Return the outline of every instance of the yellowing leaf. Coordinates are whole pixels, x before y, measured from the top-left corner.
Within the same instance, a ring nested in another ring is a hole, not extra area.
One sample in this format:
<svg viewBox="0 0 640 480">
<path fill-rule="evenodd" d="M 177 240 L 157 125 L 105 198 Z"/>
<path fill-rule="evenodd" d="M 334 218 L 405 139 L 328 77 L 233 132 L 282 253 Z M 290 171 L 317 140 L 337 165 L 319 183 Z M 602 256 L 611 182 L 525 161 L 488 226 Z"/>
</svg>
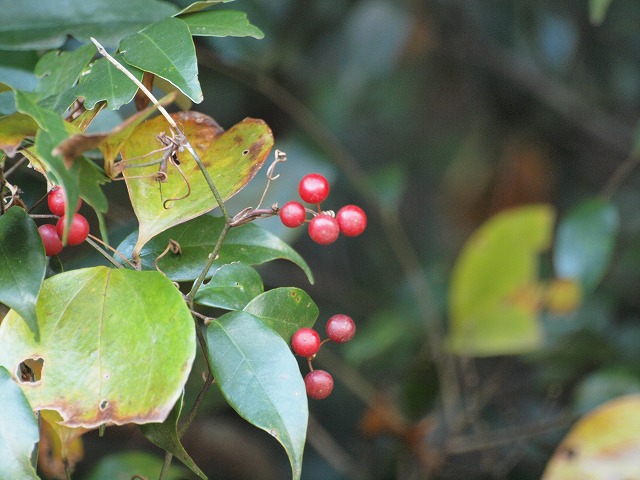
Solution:
<svg viewBox="0 0 640 480">
<path fill-rule="evenodd" d="M 122 155 L 127 167 L 123 173 L 126 180 L 132 205 L 139 222 L 139 234 L 132 258 L 137 259 L 144 244 L 158 234 L 174 226 L 199 216 L 217 207 L 217 203 L 196 162 L 188 151 L 177 152 L 178 165 L 168 165 L 166 181 L 158 182 L 159 162 L 165 152 L 157 151 L 162 145 L 157 138 L 158 134 L 170 132 L 165 118 L 158 117 L 143 123 L 133 132 L 123 149 Z M 247 118 L 225 132 L 212 118 L 197 112 L 181 112 L 171 115 L 183 129 L 185 135 L 196 150 L 223 199 L 228 199 L 240 190 L 251 180 L 267 158 L 274 141 L 270 128 L 261 120 Z"/>
<path fill-rule="evenodd" d="M 542 332 L 537 316 L 542 303 L 543 290 L 538 280 L 538 254 L 550 246 L 554 216 L 554 210 L 549 205 L 529 205 L 499 213 L 480 227 L 466 243 L 454 268 L 450 289 L 449 306 L 450 326 L 448 345 L 452 352 L 463 355 L 477 356 L 513 354 L 526 352 L 538 347 L 542 339 Z"/>
<path fill-rule="evenodd" d="M 194 323 L 181 295 L 169 279 L 159 273 L 95 267 L 74 270 L 53 276 L 44 281 L 36 306 L 40 335 L 38 340 L 22 319 L 12 309 L 0 324 L 0 364 L 8 370 L 19 384 L 34 410 L 54 410 L 61 416 L 59 424 L 66 427 L 91 429 L 106 424 L 162 422 L 166 417 L 181 394 L 195 355 Z M 32 382 L 22 380 L 19 375 L 21 363 L 31 359 L 42 362 L 41 376 Z"/>
<path fill-rule="evenodd" d="M 541 480 L 601 480 L 605 479 L 618 480 L 640 480 L 640 395 L 635 394 L 621 397 L 605 403 L 582 418 L 575 424 L 559 446 L 549 462 Z"/>
</svg>

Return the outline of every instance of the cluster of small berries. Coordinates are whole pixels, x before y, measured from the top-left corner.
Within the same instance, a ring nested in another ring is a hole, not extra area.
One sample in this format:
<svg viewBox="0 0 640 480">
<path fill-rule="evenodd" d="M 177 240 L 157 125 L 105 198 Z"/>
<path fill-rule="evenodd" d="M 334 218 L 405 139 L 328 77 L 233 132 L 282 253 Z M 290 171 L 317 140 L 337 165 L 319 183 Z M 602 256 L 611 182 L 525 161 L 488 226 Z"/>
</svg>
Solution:
<svg viewBox="0 0 640 480">
<path fill-rule="evenodd" d="M 327 372 L 323 370 L 314 370 L 311 365 L 311 362 L 318 352 L 321 346 L 324 342 L 320 339 L 318 332 L 311 328 L 304 327 L 296 331 L 292 337 L 291 344 L 294 353 L 308 359 L 311 372 L 306 375 L 304 379 L 307 395 L 311 398 L 319 400 L 326 398 L 332 392 L 334 384 L 333 377 Z M 330 340 L 337 343 L 345 343 L 352 339 L 356 330 L 355 324 L 351 317 L 343 314 L 337 314 L 328 319 L 326 326 L 326 332 L 328 337 L 325 341 Z"/>
<path fill-rule="evenodd" d="M 62 238 L 65 224 L 65 198 L 64 191 L 57 186 L 50 190 L 47 200 L 51 213 L 60 217 L 56 225 L 50 224 L 43 224 L 38 229 L 44 245 L 46 256 L 53 256 L 59 254 L 63 248 Z M 67 245 L 78 245 L 84 242 L 89 233 L 90 227 L 85 217 L 80 214 L 75 213 L 73 217 L 67 239 Z M 83 201 L 79 198 L 75 211 L 79 210 Z"/>
<path fill-rule="evenodd" d="M 307 212 L 314 216 L 309 222 L 308 231 L 310 238 L 318 244 L 327 245 L 335 242 L 340 233 L 349 237 L 359 236 L 365 230 L 367 223 L 366 213 L 359 207 L 355 205 L 347 205 L 343 207 L 335 214 L 331 211 L 321 211 L 320 205 L 328 196 L 330 187 L 326 177 L 316 173 L 312 173 L 303 177 L 299 184 L 298 190 L 301 198 L 304 202 L 317 205 L 318 212 L 307 209 L 300 203 L 296 201 L 290 201 L 284 204 L 279 210 L 279 215 L 282 223 L 287 227 L 294 228 L 301 226 L 307 219 Z"/>
</svg>

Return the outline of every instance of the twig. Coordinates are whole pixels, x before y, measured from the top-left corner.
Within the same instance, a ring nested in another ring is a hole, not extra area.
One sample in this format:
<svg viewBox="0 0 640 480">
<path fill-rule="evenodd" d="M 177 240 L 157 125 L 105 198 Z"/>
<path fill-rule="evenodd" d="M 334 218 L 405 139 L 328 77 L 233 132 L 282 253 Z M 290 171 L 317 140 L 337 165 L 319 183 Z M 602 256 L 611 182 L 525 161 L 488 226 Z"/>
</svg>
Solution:
<svg viewBox="0 0 640 480">
<path fill-rule="evenodd" d="M 165 456 L 161 471 L 158 480 L 166 480 L 168 477 L 173 455 L 167 451 L 165 451 Z"/>
<path fill-rule="evenodd" d="M 640 150 L 636 149 L 620 164 L 602 188 L 598 196 L 602 199 L 607 201 L 611 199 L 613 195 L 621 185 L 640 164 Z"/>
<path fill-rule="evenodd" d="M 209 371 L 206 378 L 196 399 L 189 413 L 180 427 L 178 431 L 178 437 L 181 438 L 189 427 L 195 418 L 200 407 L 210 387 L 214 380 L 213 374 Z"/>
<path fill-rule="evenodd" d="M 117 268 L 124 268 L 124 266 L 113 259 L 111 255 L 102 248 L 94 239 L 99 240 L 91 234 L 91 238 L 87 237 L 86 242 L 92 246 L 99 253 L 107 260 Z"/>
<path fill-rule="evenodd" d="M 93 240 L 93 241 L 98 243 L 112 251 L 117 255 L 125 262 L 134 269 L 136 268 L 127 258 L 116 249 L 92 234 L 88 234 L 88 240 Z M 122 267 L 122 264 L 118 264 L 119 267 Z"/>
</svg>

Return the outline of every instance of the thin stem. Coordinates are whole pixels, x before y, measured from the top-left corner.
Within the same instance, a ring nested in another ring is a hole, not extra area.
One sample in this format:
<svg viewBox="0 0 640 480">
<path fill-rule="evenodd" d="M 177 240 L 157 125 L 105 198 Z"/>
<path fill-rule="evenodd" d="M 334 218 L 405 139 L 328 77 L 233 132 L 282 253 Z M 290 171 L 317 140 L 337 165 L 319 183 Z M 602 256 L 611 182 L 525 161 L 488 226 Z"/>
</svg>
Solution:
<svg viewBox="0 0 640 480">
<path fill-rule="evenodd" d="M 4 172 L 4 177 L 7 178 L 24 163 L 27 161 L 27 157 L 22 156 L 15 164 Z"/>
<path fill-rule="evenodd" d="M 66 478 L 66 480 L 71 480 L 71 472 L 69 466 L 67 462 L 65 462 L 64 466 Z"/>
<path fill-rule="evenodd" d="M 604 200 L 610 200 L 615 192 L 619 189 L 621 185 L 640 164 L 640 150 L 636 149 L 620 164 L 600 191 L 599 197 Z"/>
<path fill-rule="evenodd" d="M 122 254 L 116 249 L 112 247 L 97 237 L 91 234 L 89 234 L 87 239 L 93 240 L 93 241 L 98 243 L 108 249 L 112 251 L 133 268 L 135 269 L 135 265 L 134 265 Z M 34 217 L 33 214 L 32 217 Z"/>
<path fill-rule="evenodd" d="M 195 418 L 200 407 L 210 387 L 214 380 L 213 374 L 209 371 L 206 378 L 194 403 L 189 413 L 180 427 L 178 431 L 178 437 L 181 438 L 189 427 Z"/>
<path fill-rule="evenodd" d="M 165 452 L 165 456 L 161 471 L 158 480 L 166 480 L 168 477 L 171 464 L 173 456 L 170 452 Z"/>
<path fill-rule="evenodd" d="M 119 70 L 126 75 L 129 79 L 135 83 L 138 88 L 144 92 L 147 97 L 151 100 L 168 122 L 176 131 L 180 131 L 176 123 L 169 114 L 150 91 L 130 72 L 109 54 L 103 46 L 94 38 L 90 37 L 91 40 L 97 48 L 99 53 L 103 56 Z"/>
<path fill-rule="evenodd" d="M 56 220 L 60 218 L 59 216 L 52 214 L 29 214 L 30 218 L 35 219 L 54 219 Z"/>
<path fill-rule="evenodd" d="M 107 260 L 117 268 L 124 268 L 123 265 L 115 261 L 116 260 L 96 242 L 91 238 L 87 237 L 86 242 L 90 244 L 99 253 Z M 94 238 L 96 237 L 91 236 Z"/>
<path fill-rule="evenodd" d="M 209 255 L 206 263 L 198 278 L 195 280 L 191 289 L 185 298 L 190 309 L 193 309 L 193 300 L 198 290 L 204 281 L 210 269 L 217 257 L 227 234 L 231 227 L 230 223 L 228 221 L 224 226 L 222 231 L 219 236 L 216 244 L 213 250 Z"/>
</svg>

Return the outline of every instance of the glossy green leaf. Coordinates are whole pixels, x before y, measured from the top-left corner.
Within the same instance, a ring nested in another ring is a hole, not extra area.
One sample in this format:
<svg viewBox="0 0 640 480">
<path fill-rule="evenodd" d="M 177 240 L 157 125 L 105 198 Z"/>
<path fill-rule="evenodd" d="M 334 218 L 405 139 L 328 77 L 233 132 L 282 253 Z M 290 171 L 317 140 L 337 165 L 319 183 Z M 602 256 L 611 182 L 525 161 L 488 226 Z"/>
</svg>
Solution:
<svg viewBox="0 0 640 480">
<path fill-rule="evenodd" d="M 604 20 L 612 0 L 589 0 L 589 16 L 590 20 L 593 25 L 600 25 Z"/>
<path fill-rule="evenodd" d="M 157 181 L 158 165 L 136 167 L 162 160 L 163 151 L 156 151 L 162 146 L 156 137 L 169 129 L 164 117 L 157 117 L 142 124 L 134 132 L 123 149 L 122 156 L 128 166 L 123 173 L 126 180 L 132 205 L 139 222 L 138 242 L 134 250 L 134 258 L 139 253 L 143 245 L 156 235 L 174 226 L 201 215 L 215 208 L 217 203 L 201 171 L 188 150 L 177 153 L 180 170 L 174 165 L 168 165 L 166 182 Z M 273 136 L 268 126 L 262 120 L 246 119 L 224 132 L 209 116 L 196 112 L 182 112 L 172 115 L 176 122 L 182 126 L 184 133 L 196 150 L 222 198 L 226 200 L 243 188 L 254 176 L 266 159 L 273 145 Z"/>
<path fill-rule="evenodd" d="M 145 71 L 151 72 L 173 84 L 195 103 L 200 103 L 203 98 L 198 78 L 197 61 L 194 44 L 188 27 L 183 21 L 177 18 L 167 18 L 151 25 L 138 33 L 124 38 L 120 43 L 120 51 L 124 53 L 124 58 L 127 63 Z"/>
<path fill-rule="evenodd" d="M 131 480 L 135 474 L 143 478 L 151 479 L 155 479 L 159 478 L 163 463 L 163 459 L 145 452 L 129 451 L 121 453 L 109 455 L 101 459 L 97 465 L 92 471 L 86 480 Z M 185 480 L 187 472 L 184 468 L 180 467 L 174 463 L 170 468 L 167 476 L 167 480 Z"/>
<path fill-rule="evenodd" d="M 562 278 L 573 278 L 580 282 L 584 291 L 588 293 L 596 287 L 604 275 L 611 260 L 619 227 L 619 217 L 617 209 L 613 203 L 593 199 L 582 202 L 565 216 L 559 224 L 556 236 L 553 261 L 556 274 Z"/>
<path fill-rule="evenodd" d="M 0 0 L 0 10 L 4 19 L 0 26 L 0 49 L 17 50 L 33 50 L 58 48 L 64 44 L 69 34 L 88 44 L 90 35 L 96 38 L 107 47 L 116 47 L 120 39 L 126 35 L 136 32 L 153 22 L 174 14 L 178 9 L 167 2 L 156 0 L 95 0 L 78 2 L 77 0 L 52 0 L 44 2 L 37 0 Z"/>
<path fill-rule="evenodd" d="M 228 10 L 215 10 L 188 14 L 180 17 L 187 25 L 192 36 L 206 36 L 225 37 L 229 36 L 238 37 L 246 37 L 248 36 L 260 39 L 264 38 L 264 33 L 249 22 L 246 13 L 238 11 Z"/>
<path fill-rule="evenodd" d="M 74 162 L 78 172 L 80 195 L 96 212 L 105 213 L 108 209 L 108 201 L 99 185 L 106 184 L 109 180 L 105 175 L 103 170 L 99 168 L 96 164 L 85 157 L 80 157 Z"/>
<path fill-rule="evenodd" d="M 554 212 L 549 205 L 531 205 L 504 211 L 491 218 L 476 231 L 466 243 L 456 262 L 452 275 L 449 297 L 449 309 L 450 325 L 448 346 L 454 353 L 471 356 L 514 354 L 530 351 L 540 345 L 542 338 L 541 326 L 537 317 L 540 306 L 541 289 L 538 285 L 538 255 L 550 246 L 554 217 Z"/>
<path fill-rule="evenodd" d="M 283 446 L 289 457 L 294 479 L 300 478 L 308 418 L 308 409 L 304 383 L 297 363 L 287 343 L 259 319 L 246 312 L 230 312 L 213 321 L 207 328 L 207 345 L 209 360 L 218 386 L 229 403 L 244 419 L 275 437 Z"/>
<path fill-rule="evenodd" d="M 24 319 L 31 331 L 37 336 L 39 332 L 36 314 L 36 303 L 39 291 L 44 278 L 46 267 L 46 259 L 42 242 L 35 223 L 23 209 L 18 207 L 14 207 L 7 210 L 4 215 L 0 216 L 0 301 L 18 312 Z"/>
<path fill-rule="evenodd" d="M 205 265 L 208 254 L 212 251 L 223 228 L 225 222 L 222 218 L 205 215 L 170 229 L 160 234 L 145 245 L 140 254 L 140 259 L 143 269 L 155 269 L 154 262 L 166 249 L 170 239 L 178 243 L 181 249 L 181 254 L 168 253 L 158 260 L 158 267 L 173 281 L 188 281 L 197 278 Z M 238 262 L 250 265 L 260 264 L 277 259 L 286 259 L 299 266 L 305 273 L 310 282 L 313 283 L 313 275 L 305 260 L 287 244 L 271 233 L 255 224 L 248 224 L 238 227 L 232 228 L 227 235 L 219 254 L 219 258 L 214 264 L 214 269 L 221 265 Z M 116 249 L 130 259 L 137 240 L 137 233 L 132 233 Z"/>
<path fill-rule="evenodd" d="M 215 271 L 210 281 L 202 286 L 198 291 L 195 298 L 195 302 L 199 304 L 214 307 L 230 310 L 242 310 L 252 299 L 264 292 L 264 287 L 260 276 L 256 270 L 249 266 L 241 263 L 233 263 L 231 264 L 223 265 Z"/>
<path fill-rule="evenodd" d="M 183 405 L 183 394 L 178 400 L 172 409 L 168 417 L 161 423 L 150 423 L 139 426 L 145 437 L 155 445 L 170 453 L 178 459 L 184 464 L 193 472 L 201 478 L 205 480 L 208 478 L 193 461 L 183 447 L 180 441 L 177 430 L 177 425 Z"/>
<path fill-rule="evenodd" d="M 35 68 L 34 72 L 40 79 L 36 89 L 41 98 L 45 98 L 53 95 L 57 95 L 71 88 L 77 81 L 83 71 L 96 53 L 97 49 L 92 43 L 81 47 L 72 52 L 54 51 L 50 51 L 41 57 Z"/>
<path fill-rule="evenodd" d="M 39 434 L 37 420 L 28 402 L 20 388 L 11 377 L 8 371 L 0 366 L 0 412 L 0 478 L 7 479 L 37 480 L 38 476 L 31 462 L 31 455 L 39 439 Z"/>
<path fill-rule="evenodd" d="M 301 289 L 292 287 L 283 287 L 270 290 L 253 299 L 243 310 L 259 318 L 267 325 L 279 334 L 289 344 L 293 334 L 299 329 L 305 327 L 312 327 L 318 317 L 319 309 L 309 295 Z"/>
<path fill-rule="evenodd" d="M 104 423 L 114 424 L 160 422 L 164 420 L 179 397 L 189 374 L 195 354 L 195 336 L 193 320 L 181 294 L 169 280 L 159 273 L 95 267 L 70 271 L 48 278 L 43 284 L 37 303 L 40 340 L 35 339 L 22 320 L 13 310 L 0 323 L 0 363 L 16 376 L 20 365 L 25 359 L 43 359 L 41 381 L 24 385 L 23 389 L 33 409 L 56 410 L 63 419 L 62 426 L 95 428 Z M 82 382 L 68 372 L 82 372 Z"/>
<path fill-rule="evenodd" d="M 31 116 L 16 112 L 9 115 L 0 117 L 0 149 L 6 152 L 7 156 L 14 157 L 21 145 L 22 141 L 27 137 L 31 136 L 35 136 L 38 126 L 34 119 Z"/>
<path fill-rule="evenodd" d="M 98 101 L 106 101 L 110 109 L 116 110 L 130 102 L 134 97 L 138 89 L 135 83 L 131 81 L 128 77 L 105 58 L 100 58 L 91 66 L 91 70 L 83 76 L 75 91 L 77 96 L 81 96 L 85 98 L 85 107 L 88 109 L 93 109 Z M 133 66 L 123 63 L 123 54 L 118 54 L 113 57 L 124 65 L 133 76 L 141 81 L 143 76 L 143 71 Z"/>
<path fill-rule="evenodd" d="M 57 145 L 68 137 L 68 129 L 72 130 L 73 126 L 64 122 L 60 116 L 54 112 L 38 105 L 36 95 L 16 90 L 15 95 L 17 110 L 32 117 L 40 127 L 36 135 L 32 156 L 27 155 L 32 162 L 34 156 L 45 171 L 50 172 L 55 183 L 63 187 L 67 198 L 66 210 L 67 224 L 62 238 L 65 242 L 72 219 L 71 211 L 72 205 L 76 205 L 79 197 L 79 188 L 77 175 L 69 170 L 60 156 L 53 153 Z"/>
</svg>

